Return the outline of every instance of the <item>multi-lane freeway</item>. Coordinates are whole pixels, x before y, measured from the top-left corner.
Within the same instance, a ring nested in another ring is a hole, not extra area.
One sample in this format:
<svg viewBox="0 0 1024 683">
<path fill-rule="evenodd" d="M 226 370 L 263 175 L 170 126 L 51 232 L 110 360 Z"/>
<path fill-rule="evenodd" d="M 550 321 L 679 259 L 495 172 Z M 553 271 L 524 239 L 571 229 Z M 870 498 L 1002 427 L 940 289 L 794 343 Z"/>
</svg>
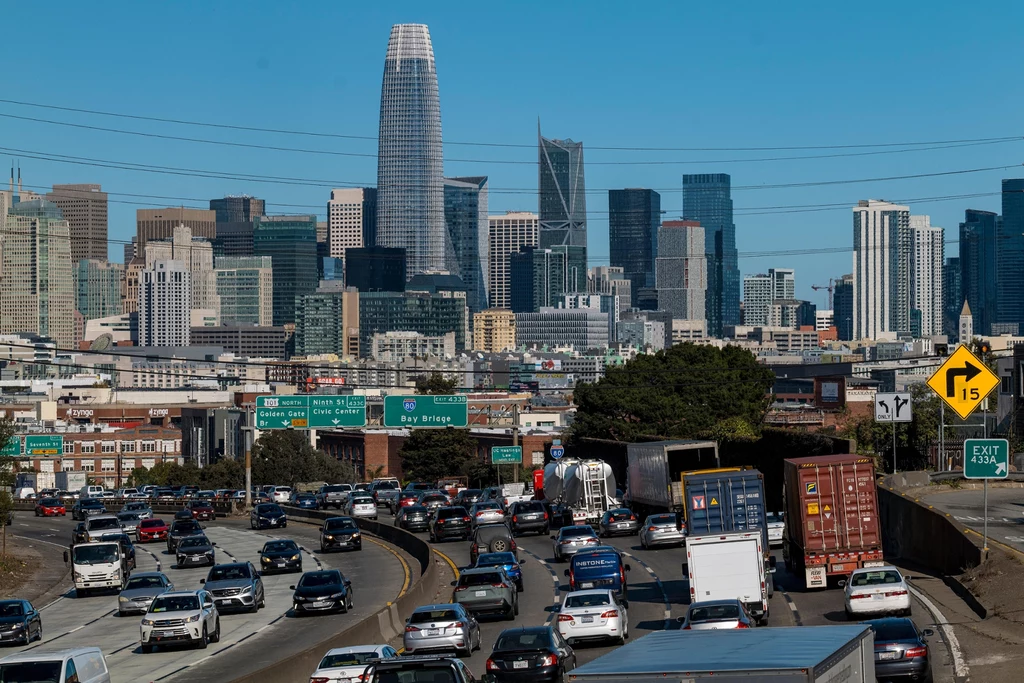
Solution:
<svg viewBox="0 0 1024 683">
<path fill-rule="evenodd" d="M 1020 552 L 1024 552 L 1024 492 L 1019 487 L 1007 488 L 991 487 L 989 491 L 988 520 L 988 528 L 989 538 L 1008 546 Z M 923 501 L 948 514 L 966 527 L 978 534 L 983 534 L 985 524 L 984 491 L 979 489 L 972 489 L 929 494 L 923 495 Z"/>
</svg>

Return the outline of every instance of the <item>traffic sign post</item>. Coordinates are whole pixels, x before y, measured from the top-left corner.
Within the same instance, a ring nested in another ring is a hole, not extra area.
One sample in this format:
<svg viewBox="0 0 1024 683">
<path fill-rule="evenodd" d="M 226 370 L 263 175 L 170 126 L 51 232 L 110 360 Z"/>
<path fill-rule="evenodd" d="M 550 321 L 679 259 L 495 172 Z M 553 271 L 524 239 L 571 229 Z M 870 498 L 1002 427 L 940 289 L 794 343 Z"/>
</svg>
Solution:
<svg viewBox="0 0 1024 683">
<path fill-rule="evenodd" d="M 892 453 L 893 473 L 897 472 L 896 450 L 897 446 L 897 428 L 895 422 L 912 422 L 912 401 L 910 393 L 875 393 L 875 421 L 882 423 L 892 423 Z"/>
<path fill-rule="evenodd" d="M 550 448 L 550 454 L 553 460 L 557 460 L 564 456 L 564 447 L 560 445 L 552 445 Z"/>
<path fill-rule="evenodd" d="M 366 426 L 366 404 L 364 396 L 337 395 L 325 396 L 294 396 L 259 396 L 256 401 L 255 420 L 255 427 L 261 430 L 284 429 L 305 429 L 355 427 Z"/>
<path fill-rule="evenodd" d="M 517 465 L 522 463 L 522 448 L 519 446 L 492 446 L 491 451 L 491 462 L 496 465 L 505 464 L 513 464 Z"/>
<path fill-rule="evenodd" d="M 943 363 L 927 382 L 928 386 L 965 421 L 975 411 L 992 390 L 999 385 L 999 377 L 965 346 L 961 345 Z"/>
<path fill-rule="evenodd" d="M 468 426 L 468 403 L 465 395 L 427 395 L 395 396 L 384 397 L 384 405 L 383 426 L 388 427 L 454 427 L 463 428 Z"/>
<path fill-rule="evenodd" d="M 1008 441 L 1004 439 L 989 439 L 966 439 L 964 449 L 964 477 L 968 479 L 984 479 L 984 521 L 983 550 L 987 553 L 988 505 L 988 482 L 990 478 L 1007 479 L 1009 471 L 1009 450 Z"/>
<path fill-rule="evenodd" d="M 63 435 L 29 435 L 25 437 L 25 455 L 61 455 L 63 452 Z"/>
<path fill-rule="evenodd" d="M 0 456 L 17 456 L 21 455 L 21 437 L 18 435 L 13 435 L 0 451 Z"/>
</svg>

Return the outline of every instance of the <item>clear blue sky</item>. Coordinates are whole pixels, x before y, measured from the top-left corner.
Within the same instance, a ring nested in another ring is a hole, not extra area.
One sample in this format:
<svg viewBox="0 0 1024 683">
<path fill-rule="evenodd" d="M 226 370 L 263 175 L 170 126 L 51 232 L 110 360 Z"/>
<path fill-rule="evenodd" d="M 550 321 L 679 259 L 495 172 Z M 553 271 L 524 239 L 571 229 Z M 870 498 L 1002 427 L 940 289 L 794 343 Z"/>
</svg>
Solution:
<svg viewBox="0 0 1024 683">
<path fill-rule="evenodd" d="M 376 136 L 383 57 L 392 23 L 423 22 L 430 27 L 438 63 L 444 140 L 514 143 L 525 149 L 445 145 L 446 165 L 446 175 L 489 175 L 491 212 L 536 209 L 536 124 L 540 116 L 545 136 L 585 141 L 587 188 L 654 187 L 670 219 L 681 212 L 681 173 L 728 171 L 735 187 L 881 177 L 1021 164 L 1024 154 L 1021 142 L 852 157 L 733 163 L 728 160 L 833 152 L 610 151 L 590 147 L 617 146 L 708 148 L 860 144 L 986 138 L 1024 134 L 1020 66 L 1024 61 L 1024 3 L 770 3 L 454 2 L 218 2 L 50 2 L 44 12 L 30 2 L 5 6 L 0 58 L 8 70 L 0 98 L 170 118 L 370 136 Z M 253 150 L 153 139 L 0 118 L 0 147 L 154 165 L 374 184 L 376 142 L 213 130 L 0 104 L 0 113 L 171 135 L 368 154 L 356 157 Z M 850 271 L 850 254 L 752 257 L 751 252 L 850 246 L 850 209 L 773 213 L 743 208 L 837 203 L 846 207 L 863 198 L 905 199 L 998 192 L 1001 177 L 1020 177 L 1024 170 L 1010 170 L 847 185 L 735 190 L 737 241 L 744 275 L 773 267 L 796 267 L 798 294 L 824 306 L 824 296 L 808 288 Z M 264 197 L 271 213 L 301 212 L 282 204 L 325 206 L 329 188 L 154 174 L 29 159 L 21 156 L 24 183 L 100 182 L 107 191 L 205 199 L 238 192 Z M 965 207 L 999 210 L 999 194 L 910 205 L 914 213 L 928 213 L 953 241 Z M 591 264 L 608 263 L 607 194 L 600 191 L 589 194 Z M 136 205 L 111 202 L 110 238 L 124 240 L 134 234 Z M 110 199 L 165 207 L 176 203 L 114 195 Z M 602 165 L 615 162 L 701 162 L 648 165 Z M 111 245 L 111 257 L 120 261 L 121 244 Z M 3 166 L 14 155 L 0 151 Z"/>
</svg>

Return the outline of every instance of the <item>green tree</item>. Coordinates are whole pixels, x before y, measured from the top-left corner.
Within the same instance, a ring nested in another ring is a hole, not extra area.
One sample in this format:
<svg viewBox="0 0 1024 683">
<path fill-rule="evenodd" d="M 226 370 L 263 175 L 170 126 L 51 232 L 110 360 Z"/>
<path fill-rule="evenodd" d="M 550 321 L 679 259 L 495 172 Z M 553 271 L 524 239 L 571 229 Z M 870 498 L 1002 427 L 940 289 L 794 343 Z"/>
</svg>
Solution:
<svg viewBox="0 0 1024 683">
<path fill-rule="evenodd" d="M 467 430 L 450 428 L 413 430 L 400 449 L 398 454 L 401 459 L 403 472 L 410 480 L 435 481 L 446 476 L 463 475 L 474 462 L 479 462 L 475 456 L 476 444 L 470 437 Z"/>
<path fill-rule="evenodd" d="M 573 440 L 589 437 L 631 442 L 649 436 L 668 438 L 715 438 L 721 440 L 750 440 L 758 435 L 770 398 L 770 392 L 775 378 L 772 371 L 759 363 L 750 352 L 734 346 L 722 348 L 684 343 L 654 354 L 639 356 L 618 368 L 608 367 L 605 377 L 595 383 L 578 385 L 574 393 L 577 414 L 568 436 Z"/>
<path fill-rule="evenodd" d="M 17 456 L 3 455 L 0 459 L 0 526 L 2 526 L 2 543 L 0 543 L 0 556 L 6 561 L 6 546 L 7 536 L 6 532 L 8 516 L 12 514 L 14 502 L 12 492 L 16 482 Z M 13 440 L 18 438 L 14 421 L 11 417 L 5 416 L 0 419 L 0 451 L 4 448 Z"/>
<path fill-rule="evenodd" d="M 433 372 L 428 376 L 419 376 L 416 380 L 416 393 L 421 394 L 446 395 L 456 394 L 458 386 L 458 379 L 446 379 L 441 373 Z"/>
<path fill-rule="evenodd" d="M 199 477 L 199 485 L 205 489 L 239 489 L 244 488 L 244 477 L 245 473 L 243 465 L 237 461 L 229 458 L 224 458 L 200 470 Z"/>
<path fill-rule="evenodd" d="M 355 472 L 351 465 L 340 461 L 314 448 L 309 444 L 308 433 L 289 430 L 265 432 L 253 446 L 252 455 L 253 482 L 260 484 L 276 484 L 293 486 L 297 483 L 323 481 L 338 483 L 355 482 Z"/>
</svg>

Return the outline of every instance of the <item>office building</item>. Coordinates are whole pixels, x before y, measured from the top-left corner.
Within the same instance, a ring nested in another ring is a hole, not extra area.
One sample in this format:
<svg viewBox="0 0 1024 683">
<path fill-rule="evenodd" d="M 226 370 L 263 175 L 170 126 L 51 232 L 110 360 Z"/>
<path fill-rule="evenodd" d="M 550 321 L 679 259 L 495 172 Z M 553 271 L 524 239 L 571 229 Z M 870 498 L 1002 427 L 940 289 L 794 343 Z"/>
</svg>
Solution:
<svg viewBox="0 0 1024 683">
<path fill-rule="evenodd" d="M 942 332 L 950 338 L 955 338 L 957 333 L 959 312 L 961 304 L 964 300 L 964 295 L 961 262 L 960 257 L 948 257 L 945 262 L 943 270 L 943 311 L 944 309 Z M 961 249 L 964 239 L 961 237 Z"/>
<path fill-rule="evenodd" d="M 958 320 L 964 301 L 968 302 L 974 317 L 974 328 L 982 335 L 990 335 L 993 323 L 997 322 L 999 289 L 998 258 L 999 237 L 1001 218 L 993 212 L 967 209 L 964 222 L 959 225 L 959 257 L 961 290 L 956 298 L 948 302 L 953 321 Z"/>
<path fill-rule="evenodd" d="M 410 358 L 426 358 L 431 357 L 449 359 L 455 356 L 455 333 L 451 332 L 437 336 L 428 336 L 420 333 L 408 331 L 393 331 L 384 333 L 376 333 L 371 336 L 371 348 L 370 357 L 374 360 L 382 362 L 399 363 L 403 362 Z"/>
<path fill-rule="evenodd" d="M 834 315 L 834 310 L 816 310 L 814 328 L 817 331 L 826 331 L 835 326 Z"/>
<path fill-rule="evenodd" d="M 159 260 L 150 264 L 142 271 L 139 288 L 138 313 L 138 336 L 140 345 L 149 347 L 190 346 L 191 314 L 189 303 L 191 299 L 190 272 L 186 262 L 171 260 Z"/>
<path fill-rule="evenodd" d="M 290 335 L 284 327 L 241 325 L 222 325 L 218 326 L 191 327 L 190 339 L 192 346 L 202 346 L 221 347 L 225 353 L 230 353 L 242 358 L 287 359 L 288 355 L 286 351 Z"/>
<path fill-rule="evenodd" d="M 593 308 L 573 309 L 545 307 L 537 312 L 516 313 L 516 347 L 537 348 L 557 348 L 570 347 L 579 351 L 607 348 L 609 344 L 608 331 L 608 314 Z"/>
<path fill-rule="evenodd" d="M 834 321 L 837 328 L 837 335 L 839 340 L 846 341 L 854 341 L 854 329 L 853 320 L 854 310 L 853 306 L 854 294 L 854 280 L 852 274 L 845 274 L 834 283 Z"/>
<path fill-rule="evenodd" d="M 528 247 L 511 256 L 510 262 L 511 308 L 514 313 L 539 311 L 541 307 L 552 307 L 562 300 L 565 294 L 565 255 L 550 249 Z"/>
<path fill-rule="evenodd" d="M 265 200 L 246 195 L 229 195 L 219 199 L 210 199 L 209 208 L 215 212 L 215 223 L 252 223 L 258 217 L 266 215 L 265 206 Z"/>
<path fill-rule="evenodd" d="M 911 307 L 913 311 L 920 311 L 913 315 L 920 320 L 915 338 L 928 337 L 941 334 L 943 314 L 944 229 L 931 226 L 929 216 L 919 216 L 911 215 L 910 226 L 913 233 L 913 281 Z"/>
<path fill-rule="evenodd" d="M 624 346 L 630 346 L 651 351 L 659 351 L 665 348 L 665 327 L 663 322 L 640 319 L 619 320 L 616 326 L 616 342 Z"/>
<path fill-rule="evenodd" d="M 213 243 L 208 239 L 194 236 L 192 229 L 186 226 L 179 226 L 173 229 L 170 239 L 152 239 L 146 243 L 144 254 L 147 269 L 152 269 L 157 261 L 177 261 L 184 264 L 190 273 L 191 308 L 219 311 L 216 276 L 214 268 Z"/>
<path fill-rule="evenodd" d="M 511 211 L 505 214 L 488 217 L 488 268 L 490 303 L 491 308 L 511 309 L 511 274 L 510 266 L 511 256 L 528 247 L 537 247 L 539 236 L 539 218 L 537 214 Z"/>
<path fill-rule="evenodd" d="M 267 256 L 217 257 L 215 271 L 216 289 L 220 305 L 220 323 L 227 326 L 252 325 L 270 327 L 273 323 L 273 281 L 272 258 Z"/>
<path fill-rule="evenodd" d="M 400 292 L 406 290 L 406 261 L 404 249 L 373 246 L 361 248 L 348 248 L 349 261 L 344 278 L 347 287 L 355 287 L 359 292 L 380 291 L 391 291 Z"/>
<path fill-rule="evenodd" d="M 464 293 L 452 292 L 431 293 L 422 291 L 390 292 L 377 291 L 359 294 L 359 315 L 360 355 L 365 358 L 371 354 L 373 334 L 395 331 L 412 331 L 428 336 L 440 336 L 450 332 L 455 332 L 456 351 L 463 351 L 467 345 L 468 319 Z"/>
<path fill-rule="evenodd" d="M 655 284 L 659 309 L 669 312 L 672 319 L 703 320 L 706 313 L 705 297 L 708 284 L 705 229 L 696 221 L 665 221 L 659 230 L 658 243 L 658 253 L 655 265 Z"/>
<path fill-rule="evenodd" d="M 609 190 L 609 237 L 611 266 L 622 268 L 625 278 L 631 282 L 631 293 L 638 293 L 642 287 L 654 287 L 655 259 L 658 253 L 658 233 L 661 223 L 661 194 L 649 189 Z M 636 299 L 631 299 L 630 304 L 636 306 Z"/>
<path fill-rule="evenodd" d="M 84 259 L 77 262 L 75 273 L 76 310 L 87 320 L 112 316 L 120 314 L 122 307 L 122 290 L 124 283 L 125 268 L 122 264 L 110 263 L 105 260 L 93 259 Z"/>
<path fill-rule="evenodd" d="M 325 281 L 312 293 L 299 296 L 296 301 L 295 324 L 295 354 L 299 356 L 310 356 L 326 354 L 333 354 L 343 358 L 354 358 L 359 356 L 359 323 L 360 294 L 353 288 L 345 288 L 340 281 Z"/>
<path fill-rule="evenodd" d="M 296 298 L 316 291 L 318 283 L 316 228 L 316 217 L 312 215 L 255 217 L 254 252 L 256 256 L 271 256 L 273 287 L 273 322 L 276 327 L 295 322 Z"/>
<path fill-rule="evenodd" d="M 140 257 L 134 259 L 126 265 L 125 270 L 124 284 L 122 288 L 122 313 L 137 313 L 138 310 L 139 290 L 141 279 L 141 274 L 145 267 L 145 259 Z"/>
<path fill-rule="evenodd" d="M 765 274 L 747 275 L 743 280 L 743 307 L 742 318 L 744 326 L 768 326 L 769 310 L 773 302 L 777 300 L 795 300 L 795 277 L 793 269 L 780 269 L 772 268 Z"/>
<path fill-rule="evenodd" d="M 68 221 L 70 233 L 72 263 L 77 264 L 84 259 L 93 259 L 104 261 L 108 260 L 108 197 L 99 184 L 66 184 L 53 186 L 52 191 L 46 194 L 45 199 L 59 208 L 64 219 Z"/>
<path fill-rule="evenodd" d="M 444 202 L 446 227 L 453 247 L 455 267 L 451 270 L 459 275 L 467 289 L 467 303 L 471 314 L 487 308 L 488 304 L 488 201 L 487 176 L 475 177 L 444 178 Z"/>
<path fill-rule="evenodd" d="M 135 259 L 138 254 L 137 251 L 137 236 L 132 236 L 131 241 L 123 245 L 123 264 L 127 266 L 131 261 Z"/>
<path fill-rule="evenodd" d="M 210 210 L 176 207 L 161 209 L 137 209 L 137 234 L 135 255 L 144 255 L 146 243 L 150 240 L 164 240 L 172 238 L 175 228 L 182 226 L 190 228 L 194 237 L 212 240 L 216 238 L 216 211 Z"/>
<path fill-rule="evenodd" d="M 424 272 L 441 272 L 449 269 L 453 252 L 444 221 L 443 172 L 441 124 L 438 84 L 434 56 L 428 26 L 419 24 L 398 24 L 392 27 L 386 54 L 381 95 L 379 127 L 377 188 L 377 246 L 406 249 L 407 277 Z"/>
<path fill-rule="evenodd" d="M 618 297 L 610 294 L 566 294 L 562 301 L 558 303 L 558 307 L 569 309 L 591 309 L 603 312 L 608 315 L 608 334 L 609 344 L 617 341 L 617 325 L 620 321 L 620 309 Z"/>
<path fill-rule="evenodd" d="M 1018 327 L 1024 322 L 1024 179 L 1003 179 L 1002 184 L 1002 214 L 1001 221 L 997 223 L 997 237 L 998 241 L 997 258 L 997 316 L 995 322 Z M 976 317 L 979 313 L 972 303 L 971 310 Z M 976 323 L 975 330 L 979 330 Z"/>
<path fill-rule="evenodd" d="M 588 285 L 587 292 L 593 294 L 605 294 L 618 296 L 620 304 L 620 312 L 624 312 L 633 307 L 632 290 L 632 282 L 625 277 L 623 268 L 611 266 L 596 266 L 589 269 L 588 274 Z"/>
<path fill-rule="evenodd" d="M 489 353 L 499 353 L 514 350 L 516 342 L 515 337 L 516 326 L 515 315 L 511 310 L 491 308 L 474 314 L 473 319 L 473 350 Z"/>
<path fill-rule="evenodd" d="M 75 334 L 74 321 L 75 295 L 69 225 L 55 204 L 41 199 L 33 199 L 9 205 L 0 239 L 0 333 L 32 333 L 49 338 L 60 348 L 73 348 Z"/>
<path fill-rule="evenodd" d="M 327 206 L 326 241 L 328 255 L 344 262 L 347 249 L 375 245 L 377 211 L 377 190 L 373 188 L 345 188 L 332 190 Z"/>
<path fill-rule="evenodd" d="M 538 122 L 539 206 L 539 245 L 542 249 L 557 246 L 577 246 L 583 248 L 583 272 L 586 273 L 587 220 L 583 149 L 583 143 L 569 139 L 561 140 L 544 138 L 540 133 L 540 127 Z"/>
<path fill-rule="evenodd" d="M 731 197 L 731 178 L 728 174 L 683 174 L 683 219 L 697 221 L 704 228 L 707 259 L 707 295 L 705 300 L 708 335 L 713 337 L 721 336 L 723 325 L 737 325 L 740 321 L 740 277 L 735 236 L 736 229 L 733 220 L 733 203 Z"/>
<path fill-rule="evenodd" d="M 853 210 L 854 243 L 853 262 L 854 296 L 853 307 L 853 334 L 855 339 L 890 340 L 910 334 L 910 319 L 912 284 L 913 238 L 908 207 L 877 200 L 861 200 Z"/>
<path fill-rule="evenodd" d="M 771 303 L 766 324 L 762 326 L 790 329 L 798 329 L 804 326 L 815 327 L 817 323 L 816 318 L 816 306 L 808 301 L 789 299 L 776 299 Z"/>
</svg>

